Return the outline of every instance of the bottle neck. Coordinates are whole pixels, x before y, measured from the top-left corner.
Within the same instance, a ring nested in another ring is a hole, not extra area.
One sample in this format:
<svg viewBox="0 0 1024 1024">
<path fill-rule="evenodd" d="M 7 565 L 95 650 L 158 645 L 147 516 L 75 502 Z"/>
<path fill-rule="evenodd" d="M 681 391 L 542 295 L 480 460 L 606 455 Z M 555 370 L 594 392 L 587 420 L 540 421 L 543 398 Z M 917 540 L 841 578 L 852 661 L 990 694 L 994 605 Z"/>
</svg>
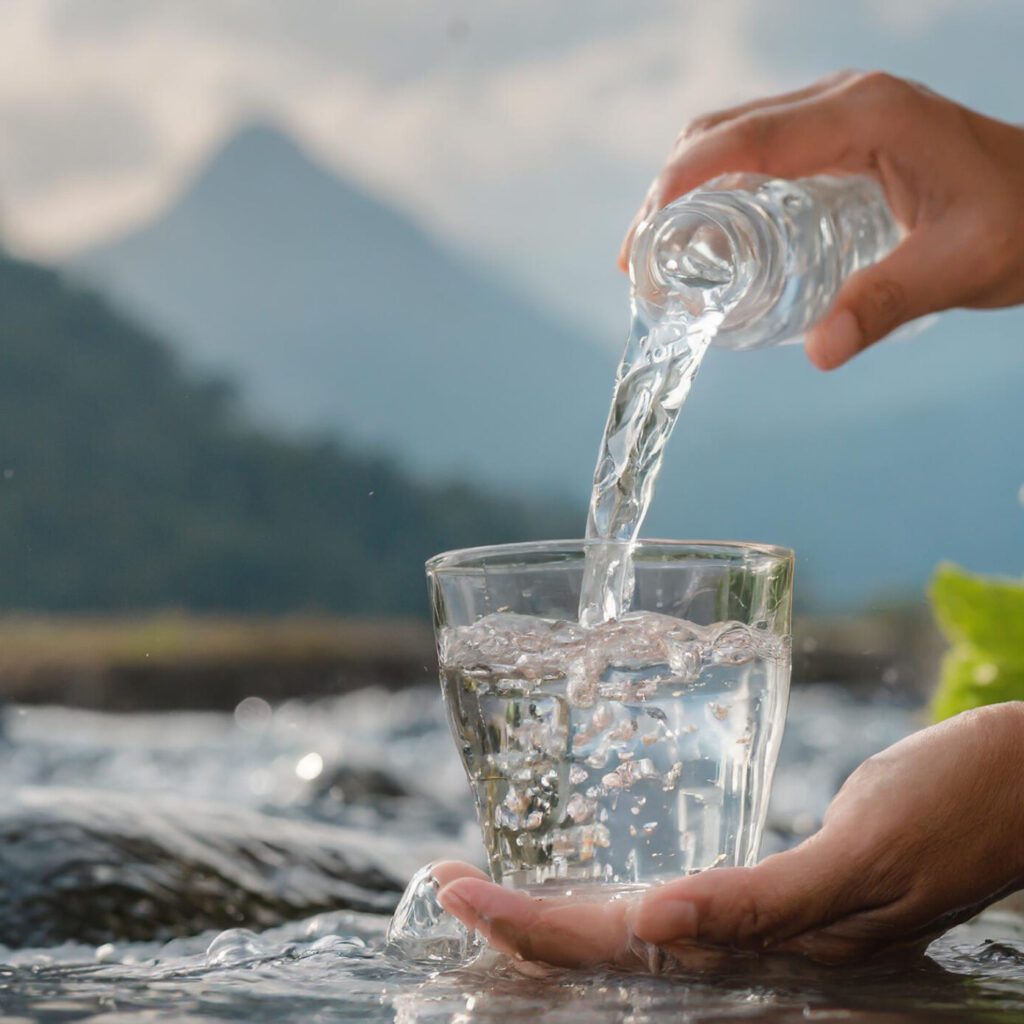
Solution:
<svg viewBox="0 0 1024 1024">
<path fill-rule="evenodd" d="M 741 173 L 718 178 L 657 212 L 638 229 L 630 262 L 634 318 L 651 329 L 656 325 L 704 328 L 718 346 L 742 351 L 796 340 L 826 313 L 845 279 L 889 253 L 901 237 L 879 184 L 869 178 L 821 176 L 791 181 Z"/>
</svg>

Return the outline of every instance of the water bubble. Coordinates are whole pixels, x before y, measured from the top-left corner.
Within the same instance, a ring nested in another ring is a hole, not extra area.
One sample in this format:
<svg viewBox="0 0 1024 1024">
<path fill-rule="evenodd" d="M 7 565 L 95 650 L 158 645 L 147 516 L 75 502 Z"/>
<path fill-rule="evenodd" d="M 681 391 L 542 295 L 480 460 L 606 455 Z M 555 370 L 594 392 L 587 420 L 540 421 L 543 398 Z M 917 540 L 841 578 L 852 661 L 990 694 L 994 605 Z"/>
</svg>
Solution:
<svg viewBox="0 0 1024 1024">
<path fill-rule="evenodd" d="M 372 955 L 365 941 L 357 936 L 346 936 L 333 934 L 323 936 L 307 946 L 302 956 L 329 954 L 351 957 L 363 957 Z"/>
<path fill-rule="evenodd" d="M 235 964 L 263 957 L 268 952 L 261 944 L 257 935 L 250 930 L 240 928 L 223 931 L 212 940 L 206 951 L 207 964 L 214 965 Z"/>
<path fill-rule="evenodd" d="M 575 662 L 569 668 L 567 677 L 566 694 L 571 705 L 575 707 L 590 707 L 595 703 L 597 694 L 597 679 L 589 672 L 586 664 L 582 662 Z"/>
<path fill-rule="evenodd" d="M 756 652 L 752 634 L 749 628 L 739 623 L 723 623 L 715 632 L 712 641 L 711 660 L 716 664 L 740 665 L 750 660 Z"/>
<path fill-rule="evenodd" d="M 596 802 L 588 799 L 577 793 L 571 797 L 566 807 L 566 813 L 576 824 L 581 824 L 589 819 L 593 814 L 596 809 Z"/>
<path fill-rule="evenodd" d="M 517 830 L 523 826 L 523 820 L 521 816 L 501 803 L 494 809 L 493 820 L 495 827 L 499 829 Z"/>
<path fill-rule="evenodd" d="M 530 799 L 526 794 L 519 790 L 514 788 L 510 788 L 504 800 L 504 805 L 510 810 L 518 814 L 523 814 L 529 809 L 530 803 Z"/>
<path fill-rule="evenodd" d="M 713 701 L 708 703 L 708 708 L 712 716 L 719 721 L 723 721 L 728 717 L 730 709 L 728 705 L 724 705 Z"/>
</svg>

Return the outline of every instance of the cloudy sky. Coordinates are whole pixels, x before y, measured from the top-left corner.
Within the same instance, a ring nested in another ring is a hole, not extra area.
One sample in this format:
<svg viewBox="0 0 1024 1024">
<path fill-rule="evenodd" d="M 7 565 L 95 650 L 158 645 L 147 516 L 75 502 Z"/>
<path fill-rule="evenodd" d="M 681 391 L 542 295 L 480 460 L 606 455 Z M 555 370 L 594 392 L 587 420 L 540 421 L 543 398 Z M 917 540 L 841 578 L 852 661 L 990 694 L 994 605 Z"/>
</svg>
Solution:
<svg viewBox="0 0 1024 1024">
<path fill-rule="evenodd" d="M 314 154 L 344 175 L 400 205 L 453 244 L 510 273 L 540 300 L 601 332 L 622 311 L 624 288 L 612 266 L 620 232 L 675 132 L 688 117 L 748 95 L 805 81 L 840 66 L 880 66 L 906 73 L 1000 116 L 1018 119 L 1024 106 L 1024 5 L 1011 0 L 868 0 L 830 4 L 812 0 L 717 0 L 700 3 L 660 0 L 305 0 L 0 0 L 0 233 L 9 249 L 49 261 L 124 229 L 158 209 L 219 141 L 239 122 L 267 115 L 288 126 Z"/>
</svg>

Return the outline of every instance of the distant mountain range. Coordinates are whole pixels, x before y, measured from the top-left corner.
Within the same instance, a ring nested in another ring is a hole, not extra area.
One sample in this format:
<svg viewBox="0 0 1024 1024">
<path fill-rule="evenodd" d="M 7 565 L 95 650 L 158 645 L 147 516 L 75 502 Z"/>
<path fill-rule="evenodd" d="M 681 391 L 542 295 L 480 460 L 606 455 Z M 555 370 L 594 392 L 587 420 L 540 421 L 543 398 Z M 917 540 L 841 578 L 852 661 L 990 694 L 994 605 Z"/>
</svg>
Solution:
<svg viewBox="0 0 1024 1024">
<path fill-rule="evenodd" d="M 70 267 L 111 293 L 124 308 L 157 327 L 193 361 L 231 374 L 254 415 L 299 430 L 330 431 L 391 451 L 421 478 L 465 474 L 488 483 L 558 493 L 577 503 L 580 524 L 616 362 L 613 350 L 541 311 L 468 258 L 453 252 L 395 210 L 318 166 L 280 130 L 254 125 L 228 141 L 152 224 L 76 257 Z M 958 559 L 977 571 L 1024 571 L 1024 513 L 1017 495 L 1024 478 L 1024 316 L 1013 314 L 953 314 L 912 343 L 888 343 L 828 377 L 812 369 L 797 349 L 738 355 L 712 350 L 682 414 L 645 533 L 649 535 L 739 537 L 790 544 L 798 550 L 803 603 L 831 607 L 918 596 L 932 566 L 942 558 Z M 609 325 L 609 336 L 625 331 L 626 309 L 621 324 Z"/>
<path fill-rule="evenodd" d="M 147 333 L 118 317 L 95 295 L 70 288 L 53 271 L 0 256 L 0 610 L 132 610 L 158 607 L 273 612 L 328 609 L 358 614 L 425 614 L 428 609 L 422 562 L 433 553 L 453 546 L 537 537 L 567 529 L 565 509 L 490 496 L 468 486 L 442 486 L 411 480 L 388 461 L 333 442 L 292 442 L 240 423 L 224 386 L 183 371 L 175 354 Z"/>
<path fill-rule="evenodd" d="M 596 452 L 614 368 L 614 357 L 532 306 L 467 259 L 445 249 L 409 219 L 318 166 L 290 138 L 268 125 L 245 128 L 217 153 L 165 212 L 141 230 L 78 256 L 72 268 L 101 285 L 127 309 L 153 324 L 199 365 L 230 373 L 247 405 L 265 420 L 302 430 L 342 430 L 347 438 L 389 450 L 420 475 L 470 474 L 499 484 L 527 479 L 553 485 L 578 461 L 575 442 L 585 435 L 590 459 Z"/>
</svg>

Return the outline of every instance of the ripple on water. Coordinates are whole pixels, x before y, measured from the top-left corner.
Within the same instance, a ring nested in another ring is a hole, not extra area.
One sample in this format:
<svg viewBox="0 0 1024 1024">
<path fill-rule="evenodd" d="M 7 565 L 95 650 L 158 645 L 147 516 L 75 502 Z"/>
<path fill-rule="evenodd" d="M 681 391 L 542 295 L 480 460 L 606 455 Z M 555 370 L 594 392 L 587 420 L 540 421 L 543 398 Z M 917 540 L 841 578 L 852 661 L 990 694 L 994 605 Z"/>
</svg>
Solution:
<svg viewBox="0 0 1024 1024">
<path fill-rule="evenodd" d="M 387 915 L 345 909 L 310 916 L 299 909 L 285 924 L 200 931 L 167 941 L 126 941 L 114 933 L 90 944 L 55 941 L 41 948 L 0 949 L 0 1011 L 5 1021 L 124 1023 L 173 1021 L 332 1022 L 444 1022 L 673 1024 L 677 1021 L 848 1021 L 913 1024 L 951 1020 L 1020 1022 L 1024 1017 L 1024 926 L 1015 914 L 992 912 L 942 938 L 918 964 L 885 964 L 839 972 L 804 963 L 725 958 L 709 969 L 661 977 L 555 971 L 525 978 L 507 961 L 479 954 L 479 940 L 439 912 L 432 886 L 421 873 L 404 896 L 389 937 Z M 384 768 L 409 784 L 410 798 L 396 797 L 391 817 L 375 816 L 371 803 L 355 804 L 366 814 L 360 849 L 404 881 L 413 871 L 396 864 L 423 864 L 438 854 L 432 847 L 454 842 L 451 817 L 456 807 L 466 823 L 465 783 L 433 688 L 393 698 L 377 694 L 272 712 L 257 707 L 260 729 L 241 729 L 232 717 L 163 716 L 158 723 L 120 717 L 114 730 L 98 716 L 53 711 L 18 726 L 0 749 L 0 769 L 8 780 L 37 787 L 75 780 L 74 818 L 74 841 L 57 850 L 23 843 L 24 869 L 72 861 L 88 828 L 133 814 L 136 828 L 176 849 L 193 834 L 225 835 L 254 826 L 262 841 L 217 855 L 240 871 L 248 858 L 281 907 L 298 907 L 322 882 L 323 866 L 309 837 L 323 834 L 324 801 L 316 811 L 321 824 L 309 833 L 309 793 L 269 787 L 257 812 L 235 814 L 249 791 L 230 788 L 236 775 L 278 763 L 295 785 L 294 766 L 311 748 L 324 752 L 325 762 Z M 808 829 L 793 826 L 797 811 L 816 820 L 845 769 L 916 725 L 913 709 L 871 707 L 824 688 L 795 693 L 772 814 L 780 845 Z M 415 791 L 429 784 L 449 816 L 433 817 L 415 810 Z M 163 886 L 178 876 L 138 870 L 137 880 Z M 166 794 L 179 790 L 175 814 L 164 816 Z M 302 858 L 303 871 L 287 871 L 291 851 Z M 349 785 L 346 798 L 359 801 L 368 789 Z"/>
</svg>

